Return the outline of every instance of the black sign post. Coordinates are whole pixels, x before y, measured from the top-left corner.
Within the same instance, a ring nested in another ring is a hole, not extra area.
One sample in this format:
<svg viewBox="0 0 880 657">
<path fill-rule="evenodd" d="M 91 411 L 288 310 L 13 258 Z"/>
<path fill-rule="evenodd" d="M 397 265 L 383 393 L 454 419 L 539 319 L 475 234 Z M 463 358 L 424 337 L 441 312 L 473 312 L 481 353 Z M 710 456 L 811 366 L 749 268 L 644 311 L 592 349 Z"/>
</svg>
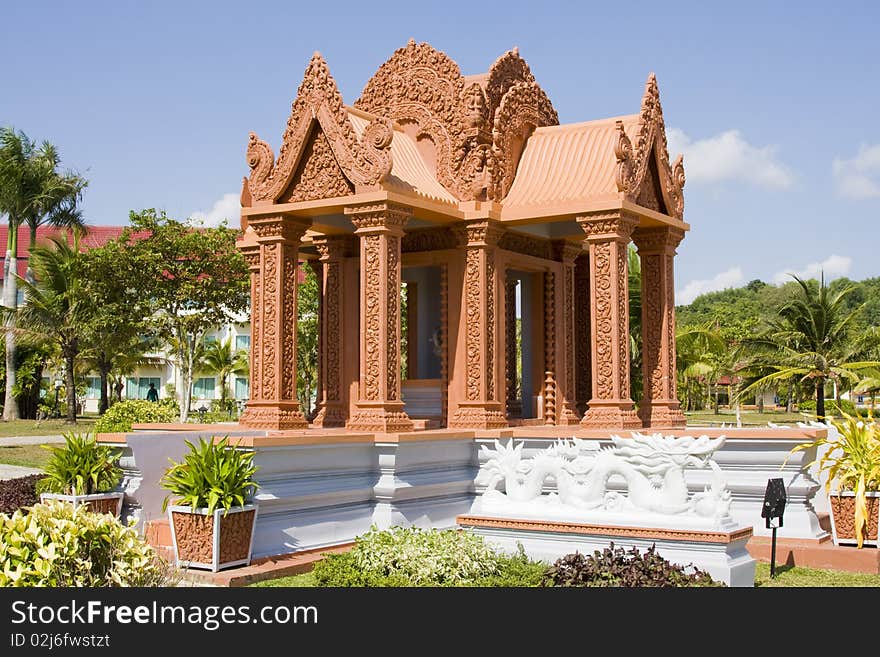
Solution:
<svg viewBox="0 0 880 657">
<path fill-rule="evenodd" d="M 783 480 L 780 477 L 775 479 L 769 479 L 764 497 L 761 517 L 765 518 L 766 527 L 772 529 L 771 553 L 770 578 L 775 578 L 776 534 L 778 528 L 783 526 L 783 515 L 786 502 L 786 492 Z"/>
</svg>

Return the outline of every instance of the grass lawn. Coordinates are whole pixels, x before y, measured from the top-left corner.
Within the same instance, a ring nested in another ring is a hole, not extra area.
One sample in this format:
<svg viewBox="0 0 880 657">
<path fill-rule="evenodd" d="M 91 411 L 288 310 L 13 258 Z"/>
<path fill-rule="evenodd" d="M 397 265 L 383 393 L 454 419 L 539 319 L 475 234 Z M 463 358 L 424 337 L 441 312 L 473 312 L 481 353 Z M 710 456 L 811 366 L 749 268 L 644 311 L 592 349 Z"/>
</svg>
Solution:
<svg viewBox="0 0 880 657">
<path fill-rule="evenodd" d="M 4 437 L 23 436 L 58 435 L 68 431 L 83 432 L 91 431 L 98 416 L 79 416 L 75 425 L 67 424 L 63 419 L 39 420 L 17 420 L 4 422 L 0 420 L 0 440 Z"/>
<path fill-rule="evenodd" d="M 51 456 L 51 452 L 38 445 L 30 445 L 4 446 L 0 439 L 0 464 L 22 466 L 43 469 Z"/>
<path fill-rule="evenodd" d="M 815 419 L 815 415 L 796 413 L 786 413 L 782 411 L 775 412 L 771 411 L 760 413 L 756 411 L 740 411 L 740 418 L 742 426 L 767 426 L 768 422 L 787 424 L 792 425 L 798 421 L 807 422 Z M 717 415 L 711 410 L 686 412 L 688 426 L 720 426 L 721 423 L 736 426 L 736 415 L 735 411 L 723 409 Z"/>
<path fill-rule="evenodd" d="M 776 572 L 776 578 L 770 579 L 768 563 L 757 562 L 755 583 L 756 587 L 880 587 L 880 575 L 867 574 L 783 566 L 778 566 Z M 317 586 L 312 572 L 260 582 L 250 585 L 256 587 L 312 587 Z"/>
</svg>

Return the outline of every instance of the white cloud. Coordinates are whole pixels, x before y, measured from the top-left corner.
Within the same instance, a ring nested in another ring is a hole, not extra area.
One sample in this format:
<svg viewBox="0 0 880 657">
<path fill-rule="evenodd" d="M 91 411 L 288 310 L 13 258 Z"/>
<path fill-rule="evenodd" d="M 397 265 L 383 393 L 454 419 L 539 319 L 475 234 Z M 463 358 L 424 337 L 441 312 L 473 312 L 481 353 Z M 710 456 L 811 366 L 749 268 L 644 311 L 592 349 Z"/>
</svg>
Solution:
<svg viewBox="0 0 880 657">
<path fill-rule="evenodd" d="M 677 305 L 683 305 L 690 304 L 694 299 L 702 294 L 734 287 L 738 287 L 744 283 L 744 277 L 740 267 L 734 267 L 720 273 L 710 279 L 695 280 L 688 283 L 683 289 L 676 291 L 676 297 L 675 301 Z"/>
<path fill-rule="evenodd" d="M 693 140 L 680 129 L 670 128 L 667 132 L 669 151 L 673 158 L 679 153 L 683 153 L 687 182 L 719 182 L 729 180 L 745 181 L 762 187 L 774 189 L 785 189 L 793 186 L 794 176 L 790 170 L 776 159 L 776 145 L 755 146 L 745 141 L 738 130 L 729 130 L 705 139 Z"/>
<path fill-rule="evenodd" d="M 850 159 L 846 159 L 835 157 L 832 163 L 832 172 L 838 194 L 843 197 L 856 200 L 880 197 L 880 143 L 872 146 L 861 145 L 856 156 Z"/>
<path fill-rule="evenodd" d="M 220 199 L 216 201 L 210 210 L 206 212 L 198 211 L 191 214 L 190 219 L 192 223 L 208 226 L 217 226 L 225 219 L 230 227 L 238 227 L 241 210 L 240 201 L 240 195 L 235 193 L 228 193 L 223 195 Z"/>
<path fill-rule="evenodd" d="M 776 284 L 781 284 L 793 280 L 789 274 L 794 274 L 803 279 L 808 279 L 812 278 L 819 279 L 820 273 L 824 273 L 825 280 L 827 281 L 844 276 L 851 270 L 852 258 L 833 254 L 823 261 L 810 263 L 800 270 L 788 270 L 777 272 L 773 277 L 772 281 Z"/>
</svg>

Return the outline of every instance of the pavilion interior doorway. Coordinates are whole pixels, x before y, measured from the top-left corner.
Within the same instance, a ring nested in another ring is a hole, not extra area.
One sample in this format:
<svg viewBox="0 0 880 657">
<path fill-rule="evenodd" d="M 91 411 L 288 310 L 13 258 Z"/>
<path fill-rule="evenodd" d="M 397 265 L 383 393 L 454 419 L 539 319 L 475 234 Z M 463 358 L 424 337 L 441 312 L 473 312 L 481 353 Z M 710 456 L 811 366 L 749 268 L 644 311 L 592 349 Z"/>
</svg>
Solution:
<svg viewBox="0 0 880 657">
<path fill-rule="evenodd" d="M 439 265 L 407 266 L 402 269 L 401 306 L 401 393 L 407 415 L 414 420 L 426 420 L 438 427 L 443 419 L 442 360 L 443 351 L 441 323 L 442 319 L 441 269 Z"/>
<path fill-rule="evenodd" d="M 543 272 L 531 272 L 507 269 L 507 288 L 513 295 L 515 309 L 513 314 L 514 328 L 508 327 L 507 338 L 515 340 L 515 348 L 507 349 L 508 358 L 514 361 L 507 364 L 508 392 L 507 408 L 510 420 L 543 418 L 544 342 L 544 276 Z M 508 312 L 508 321 L 512 315 Z"/>
</svg>

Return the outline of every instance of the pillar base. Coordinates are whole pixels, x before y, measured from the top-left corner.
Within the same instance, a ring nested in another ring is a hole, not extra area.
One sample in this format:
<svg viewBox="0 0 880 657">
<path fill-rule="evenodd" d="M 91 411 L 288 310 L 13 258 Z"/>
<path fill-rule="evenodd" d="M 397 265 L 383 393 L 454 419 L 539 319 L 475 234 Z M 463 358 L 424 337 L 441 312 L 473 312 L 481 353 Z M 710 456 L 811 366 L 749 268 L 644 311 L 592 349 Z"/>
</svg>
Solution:
<svg viewBox="0 0 880 657">
<path fill-rule="evenodd" d="M 564 402 L 558 416 L 556 424 L 560 426 L 573 426 L 581 424 L 581 418 L 577 413 L 574 407 L 568 403 Z"/>
<path fill-rule="evenodd" d="M 681 411 L 677 401 L 667 401 L 665 402 L 654 402 L 645 404 L 639 409 L 638 414 L 645 428 L 684 428 L 687 423 L 686 418 Z"/>
<path fill-rule="evenodd" d="M 346 423 L 346 415 L 340 403 L 323 405 L 319 408 L 310 425 L 317 428 L 344 427 Z"/>
<path fill-rule="evenodd" d="M 488 429 L 505 428 L 509 426 L 503 411 L 489 408 L 484 405 L 474 406 L 467 406 L 461 405 L 454 413 L 452 418 L 448 423 L 449 428 L 464 429 Z"/>
<path fill-rule="evenodd" d="M 623 400 L 618 402 L 602 401 L 591 401 L 583 418 L 580 423 L 581 427 L 592 428 L 600 428 L 638 430 L 643 427 L 642 420 L 638 416 L 631 401 Z"/>
<path fill-rule="evenodd" d="M 403 409 L 403 404 L 398 404 L 391 408 L 375 407 L 357 408 L 345 426 L 348 430 L 369 432 L 390 433 L 408 432 L 414 430 L 414 424 Z"/>
<path fill-rule="evenodd" d="M 281 430 L 288 429 L 308 429 L 308 423 L 297 402 L 267 402 L 259 403 L 249 402 L 246 409 L 239 420 L 239 425 L 245 428 Z"/>
</svg>

